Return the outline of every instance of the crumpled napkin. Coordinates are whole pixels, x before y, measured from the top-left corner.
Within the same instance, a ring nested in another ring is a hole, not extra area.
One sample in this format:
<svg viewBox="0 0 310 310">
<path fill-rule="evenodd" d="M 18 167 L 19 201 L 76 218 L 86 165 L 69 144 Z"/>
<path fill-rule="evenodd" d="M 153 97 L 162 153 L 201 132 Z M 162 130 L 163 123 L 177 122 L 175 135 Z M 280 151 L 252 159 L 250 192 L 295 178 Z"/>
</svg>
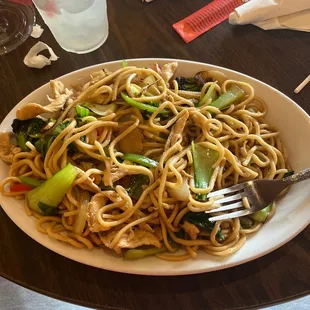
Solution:
<svg viewBox="0 0 310 310">
<path fill-rule="evenodd" d="M 44 30 L 39 24 L 37 24 L 33 26 L 33 31 L 32 29 L 31 37 L 35 38 L 39 38 L 42 34 Z"/>
<path fill-rule="evenodd" d="M 51 65 L 51 61 L 56 61 L 58 58 L 52 49 L 46 44 L 40 41 L 32 47 L 27 54 L 24 59 L 24 64 L 29 67 L 41 69 L 47 65 Z M 44 50 L 48 50 L 50 57 L 48 58 L 43 55 L 38 54 Z"/>
<path fill-rule="evenodd" d="M 234 12 L 229 15 L 229 22 L 234 25 L 253 24 L 265 30 L 276 29 L 289 29 L 310 32 L 310 0 L 252 0 L 237 8 L 236 8 Z"/>
</svg>

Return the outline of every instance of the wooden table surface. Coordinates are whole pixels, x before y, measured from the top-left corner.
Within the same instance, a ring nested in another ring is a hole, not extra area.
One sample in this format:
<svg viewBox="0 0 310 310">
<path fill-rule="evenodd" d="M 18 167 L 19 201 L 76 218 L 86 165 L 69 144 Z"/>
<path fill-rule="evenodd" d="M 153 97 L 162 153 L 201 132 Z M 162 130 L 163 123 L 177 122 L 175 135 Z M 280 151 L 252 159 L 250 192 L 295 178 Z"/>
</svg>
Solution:
<svg viewBox="0 0 310 310">
<path fill-rule="evenodd" d="M 0 207 L 0 275 L 28 288 L 59 299 L 99 309 L 242 309 L 285 301 L 309 293 L 310 285 L 310 226 L 291 241 L 277 250 L 259 259 L 231 269 L 199 275 L 179 277 L 151 277 L 127 275 L 100 270 L 71 261 L 43 247 L 24 234 L 6 215 Z M 189 44 L 185 44 L 173 29 L 172 24 L 200 8 L 210 1 L 197 0 L 185 1 L 157 0 L 149 5 L 138 0 L 109 0 L 108 4 L 110 27 L 109 37 L 105 44 L 98 50 L 85 55 L 79 55 L 66 52 L 59 47 L 47 27 L 40 39 L 50 45 L 59 57 L 58 61 L 41 70 L 27 68 L 23 63 L 23 59 L 29 48 L 35 44 L 37 40 L 30 38 L 16 50 L 0 58 L 0 121 L 25 96 L 51 79 L 83 67 L 117 59 L 147 57 L 164 57 L 194 60 L 222 66 L 242 72 L 261 80 L 275 87 L 293 99 L 310 114 L 310 86 L 306 87 L 300 94 L 296 95 L 292 91 L 310 72 L 310 37 L 308 33 L 289 31 L 264 31 L 251 25 L 234 27 L 224 22 Z M 39 15 L 37 23 L 44 25 Z"/>
</svg>

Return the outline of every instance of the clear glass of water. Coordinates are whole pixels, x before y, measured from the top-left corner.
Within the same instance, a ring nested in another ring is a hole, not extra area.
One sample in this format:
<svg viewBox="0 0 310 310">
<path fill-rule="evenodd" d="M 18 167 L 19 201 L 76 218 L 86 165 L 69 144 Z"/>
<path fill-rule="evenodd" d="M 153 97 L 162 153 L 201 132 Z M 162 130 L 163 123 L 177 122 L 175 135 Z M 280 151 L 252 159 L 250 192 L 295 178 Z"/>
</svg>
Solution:
<svg viewBox="0 0 310 310">
<path fill-rule="evenodd" d="M 64 50 L 81 54 L 90 52 L 100 47 L 106 40 L 108 36 L 108 26 L 107 7 L 106 0 L 33 0 L 34 3 L 41 15 L 53 34 L 56 40 Z"/>
</svg>

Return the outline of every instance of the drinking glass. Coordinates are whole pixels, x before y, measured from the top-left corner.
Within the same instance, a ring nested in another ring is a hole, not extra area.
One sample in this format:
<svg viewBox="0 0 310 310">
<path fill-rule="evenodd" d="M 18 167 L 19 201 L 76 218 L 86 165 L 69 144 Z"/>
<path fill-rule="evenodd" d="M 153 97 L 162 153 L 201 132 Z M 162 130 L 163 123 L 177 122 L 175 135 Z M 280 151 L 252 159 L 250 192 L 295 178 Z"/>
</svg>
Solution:
<svg viewBox="0 0 310 310">
<path fill-rule="evenodd" d="M 56 40 L 64 50 L 81 54 L 90 52 L 100 47 L 106 40 L 108 36 L 108 26 L 107 7 L 106 0 L 33 0 L 34 3 L 41 15 L 53 34 Z"/>
</svg>

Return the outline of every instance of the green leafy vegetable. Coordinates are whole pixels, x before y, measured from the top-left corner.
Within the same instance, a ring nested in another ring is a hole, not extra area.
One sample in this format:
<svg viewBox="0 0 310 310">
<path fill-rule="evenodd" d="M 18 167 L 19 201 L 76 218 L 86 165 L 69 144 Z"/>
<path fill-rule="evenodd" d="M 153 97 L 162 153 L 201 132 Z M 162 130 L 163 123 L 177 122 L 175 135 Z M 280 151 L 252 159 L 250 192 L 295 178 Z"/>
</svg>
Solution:
<svg viewBox="0 0 310 310">
<path fill-rule="evenodd" d="M 215 162 L 217 161 L 218 157 L 218 152 L 208 148 L 204 147 L 199 144 L 192 143 L 192 151 L 194 167 L 194 175 L 195 187 L 204 189 L 208 187 L 214 170 L 212 167 Z M 206 194 L 197 194 L 196 197 L 197 200 L 206 200 Z"/>
<path fill-rule="evenodd" d="M 39 201 L 38 206 L 41 212 L 44 216 L 48 216 L 57 215 L 58 213 L 58 208 L 52 207 L 45 204 L 41 202 L 40 203 Z"/>
<path fill-rule="evenodd" d="M 142 103 L 135 100 L 129 97 L 129 96 L 122 92 L 121 95 L 124 100 L 129 104 L 139 109 L 140 110 L 152 113 L 156 112 L 158 109 L 150 104 Z M 171 113 L 167 110 L 164 109 L 159 112 L 160 115 L 167 115 Z"/>
<path fill-rule="evenodd" d="M 249 217 L 258 222 L 261 223 L 265 222 L 271 210 L 271 205 L 270 205 L 265 208 L 261 210 L 249 215 Z"/>
<path fill-rule="evenodd" d="M 82 118 L 88 116 L 89 116 L 90 112 L 89 109 L 86 108 L 80 105 L 76 105 L 76 112 L 78 117 Z"/>
<path fill-rule="evenodd" d="M 122 60 L 122 68 L 124 68 L 128 66 L 128 64 L 126 60 Z"/>
<path fill-rule="evenodd" d="M 74 181 L 78 173 L 77 169 L 73 165 L 69 164 L 66 167 L 59 171 L 49 179 L 34 189 L 30 191 L 27 195 L 28 204 L 31 209 L 44 215 L 42 208 L 44 209 L 44 212 L 48 212 L 52 211 L 48 208 L 57 208 L 59 204 L 62 200 L 67 191 L 70 187 Z"/>
<path fill-rule="evenodd" d="M 183 217 L 183 220 L 186 220 L 191 223 L 204 230 L 211 233 L 215 225 L 215 222 L 210 222 L 209 219 L 211 216 L 208 214 L 204 212 L 195 212 L 189 211 L 191 212 L 187 212 Z M 217 237 L 219 241 L 223 241 L 225 239 L 220 229 L 219 230 L 217 234 Z"/>
<path fill-rule="evenodd" d="M 138 200 L 142 194 L 143 190 L 142 186 L 145 185 L 147 185 L 149 182 L 149 178 L 145 175 L 140 174 L 138 175 L 134 175 L 130 183 L 129 188 L 127 188 L 128 195 L 132 198 Z"/>
<path fill-rule="evenodd" d="M 226 108 L 232 104 L 237 102 L 242 99 L 245 95 L 245 93 L 241 88 L 234 84 L 233 84 L 231 88 L 226 92 L 224 93 L 216 100 L 211 103 L 211 106 L 215 107 L 221 110 L 225 109 Z"/>
<path fill-rule="evenodd" d="M 191 77 L 187 78 L 183 77 L 176 77 L 176 81 L 178 84 L 179 90 L 193 91 L 197 91 L 197 92 L 201 91 L 202 86 L 200 84 L 195 78 Z"/>
<path fill-rule="evenodd" d="M 215 223 L 216 222 L 210 222 L 209 219 L 211 216 L 208 214 L 204 212 L 195 212 L 189 211 L 191 212 L 187 212 L 183 217 L 183 220 L 187 220 L 189 222 L 206 231 L 211 232 L 214 227 Z"/>
<path fill-rule="evenodd" d="M 211 99 L 211 104 L 217 97 L 217 93 L 215 89 L 216 83 L 212 83 L 214 84 L 211 84 L 203 98 L 202 98 L 198 104 L 198 107 L 202 106 L 206 103 Z"/>
<path fill-rule="evenodd" d="M 46 124 L 46 122 L 40 118 L 33 118 L 28 120 L 24 120 L 14 119 L 14 120 L 12 124 L 12 129 L 17 141 L 18 146 L 23 150 L 21 151 L 29 151 L 29 149 L 26 145 L 26 142 L 31 142 L 32 144 L 36 141 L 38 137 L 42 136 L 41 131 Z"/>
<path fill-rule="evenodd" d="M 147 157 L 142 155 L 130 153 L 125 153 L 123 157 L 123 160 L 128 160 L 135 163 L 139 164 L 143 166 L 151 168 L 155 168 L 158 166 L 158 162 Z"/>
<path fill-rule="evenodd" d="M 60 123 L 54 128 L 50 134 L 46 135 L 41 135 L 43 136 L 34 143 L 34 144 L 37 150 L 37 151 L 41 153 L 44 158 L 49 148 L 55 139 L 70 123 L 70 121 L 66 121 Z M 68 151 L 69 151 L 71 147 L 74 147 L 70 145 L 69 144 Z"/>
</svg>

